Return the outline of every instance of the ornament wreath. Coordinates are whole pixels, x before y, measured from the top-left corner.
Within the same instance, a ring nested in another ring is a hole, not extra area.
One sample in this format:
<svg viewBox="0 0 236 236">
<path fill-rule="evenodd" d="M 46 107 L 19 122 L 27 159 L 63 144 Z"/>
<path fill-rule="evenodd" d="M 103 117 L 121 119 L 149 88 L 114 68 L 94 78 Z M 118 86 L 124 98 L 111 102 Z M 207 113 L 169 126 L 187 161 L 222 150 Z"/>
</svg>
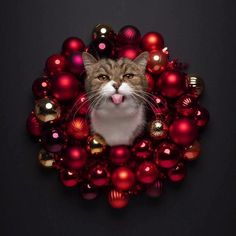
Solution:
<svg viewBox="0 0 236 236">
<path fill-rule="evenodd" d="M 135 26 L 129 25 L 122 27 L 117 34 L 109 25 L 99 24 L 93 29 L 91 42 L 86 46 L 80 38 L 70 37 L 64 41 L 61 53 L 48 57 L 43 74 L 33 82 L 32 88 L 35 99 L 35 105 L 27 120 L 27 129 L 30 135 L 42 145 L 38 155 L 38 161 L 43 167 L 56 169 L 59 173 L 59 178 L 62 184 L 69 188 L 78 188 L 83 199 L 92 200 L 98 197 L 104 191 L 110 205 L 114 208 L 124 208 L 132 197 L 144 193 L 150 197 L 157 198 L 161 195 L 163 186 L 166 181 L 177 183 L 181 182 L 185 179 L 187 163 L 199 158 L 200 150 L 199 135 L 208 122 L 209 118 L 208 111 L 199 104 L 199 98 L 204 89 L 204 81 L 199 77 L 186 74 L 187 66 L 170 57 L 162 35 L 156 32 L 149 32 L 142 36 L 140 32 Z M 146 76 L 148 84 L 147 92 L 150 94 L 147 99 L 149 104 L 147 117 L 149 122 L 145 132 L 135 140 L 132 146 L 123 145 L 110 147 L 101 135 L 90 133 L 89 116 L 89 105 L 84 88 L 84 80 L 85 74 L 82 56 L 83 50 L 91 53 L 98 59 L 105 57 L 116 59 L 122 57 L 133 59 L 142 51 L 149 51 L 149 57 L 146 69 Z"/>
</svg>

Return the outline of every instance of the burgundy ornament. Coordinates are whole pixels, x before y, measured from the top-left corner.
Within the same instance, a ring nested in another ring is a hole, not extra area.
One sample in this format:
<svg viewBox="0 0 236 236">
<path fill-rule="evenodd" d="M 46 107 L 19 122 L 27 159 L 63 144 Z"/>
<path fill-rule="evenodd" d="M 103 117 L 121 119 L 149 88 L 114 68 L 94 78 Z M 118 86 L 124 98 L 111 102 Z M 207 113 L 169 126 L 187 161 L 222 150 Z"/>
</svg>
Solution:
<svg viewBox="0 0 236 236">
<path fill-rule="evenodd" d="M 147 70 L 151 73 L 155 74 L 159 74 L 165 70 L 167 65 L 168 59 L 168 53 L 167 51 L 159 50 L 155 50 L 157 51 L 152 51 L 149 53 L 149 57 L 147 63 Z"/>
<path fill-rule="evenodd" d="M 26 124 L 28 133 L 34 137 L 39 138 L 41 136 L 42 132 L 42 126 L 41 122 L 37 119 L 33 111 L 28 117 L 27 122 Z"/>
<path fill-rule="evenodd" d="M 146 159 L 152 156 L 153 152 L 152 142 L 148 139 L 143 139 L 139 140 L 135 143 L 134 144 L 132 150 L 132 151 L 136 157 L 142 160 L 142 159 Z"/>
<path fill-rule="evenodd" d="M 86 95 L 86 93 L 81 93 L 77 98 L 74 105 L 73 106 L 73 110 L 75 115 L 80 115 L 85 116 L 83 115 L 89 114 L 89 106 L 88 99 Z"/>
<path fill-rule="evenodd" d="M 123 145 L 119 145 L 121 146 L 115 146 L 111 147 L 109 155 L 109 157 L 112 163 L 116 164 L 117 165 L 121 165 L 127 162 L 129 159 L 131 155 L 129 150 L 127 146 Z"/>
<path fill-rule="evenodd" d="M 106 167 L 101 165 L 97 165 L 95 166 L 89 170 L 89 177 L 90 181 L 94 186 L 99 187 L 107 186 L 109 184 L 110 180 L 110 174 Z"/>
<path fill-rule="evenodd" d="M 164 45 L 164 40 L 161 34 L 160 34 L 156 32 L 147 32 L 142 38 L 142 49 L 146 51 L 160 50 L 163 49 Z"/>
<path fill-rule="evenodd" d="M 50 91 L 51 87 L 50 81 L 49 81 L 47 76 L 43 76 L 39 78 L 34 81 L 32 86 L 32 90 L 35 97 L 36 98 L 42 98 L 48 95 Z"/>
<path fill-rule="evenodd" d="M 119 43 L 119 44 L 123 45 L 130 44 L 138 44 L 140 42 L 141 38 L 141 34 L 139 30 L 134 26 L 130 25 L 126 25 L 119 30 L 118 34 L 117 39 Z"/>
<path fill-rule="evenodd" d="M 77 75 L 81 75 L 84 71 L 84 65 L 82 55 L 80 52 L 76 52 L 78 53 L 73 53 L 69 58 L 68 69 L 69 67 L 70 72 L 71 72 Z"/>
<path fill-rule="evenodd" d="M 178 165 L 172 168 L 168 171 L 168 178 L 173 182 L 179 182 L 183 181 L 186 176 L 186 169 L 183 163 L 178 163 Z"/>
<path fill-rule="evenodd" d="M 146 72 L 145 74 L 147 81 L 147 86 L 146 91 L 149 93 L 153 92 L 155 84 L 153 76 L 149 73 Z"/>
<path fill-rule="evenodd" d="M 88 200 L 93 200 L 98 197 L 99 194 L 97 188 L 93 186 L 89 183 L 85 183 L 81 185 L 80 190 L 81 195 L 83 199 Z"/>
<path fill-rule="evenodd" d="M 187 94 L 181 96 L 177 101 L 175 105 L 177 112 L 184 116 L 192 116 L 195 112 L 197 108 L 198 103 L 197 102 L 196 98 L 191 95 Z"/>
<path fill-rule="evenodd" d="M 64 71 L 66 67 L 66 62 L 65 58 L 62 55 L 56 54 L 51 56 L 47 59 L 46 64 L 46 70 L 49 74 L 49 75 L 53 76 L 51 75 L 56 75 Z"/>
<path fill-rule="evenodd" d="M 136 173 L 136 176 L 139 181 L 144 184 L 149 184 L 153 183 L 156 179 L 158 175 L 158 171 L 156 166 L 153 162 L 147 161 L 143 162 L 138 166 Z"/>
<path fill-rule="evenodd" d="M 135 59 L 140 53 L 141 51 L 139 47 L 133 45 L 130 45 L 126 46 L 119 48 L 118 53 L 118 58 L 127 58 L 131 60 Z"/>
<path fill-rule="evenodd" d="M 79 182 L 79 178 L 77 172 L 69 170 L 64 169 L 60 171 L 59 176 L 61 182 L 64 186 L 69 187 L 73 187 L 77 186 L 80 181 Z"/>
<path fill-rule="evenodd" d="M 169 110 L 168 108 L 168 104 L 166 100 L 163 96 L 159 95 L 153 95 L 152 99 L 151 100 L 151 101 L 154 106 L 153 111 L 158 117 L 158 115 L 162 115 L 166 114 Z"/>
<path fill-rule="evenodd" d="M 197 107 L 196 111 L 195 112 L 194 117 L 196 125 L 200 128 L 204 128 L 207 124 L 209 120 L 209 112 L 203 107 L 199 107 L 201 106 Z"/>
<path fill-rule="evenodd" d="M 92 33 L 92 40 L 94 40 L 100 38 L 104 38 L 112 41 L 114 40 L 116 36 L 114 31 L 113 30 L 111 26 L 104 24 L 97 24 Z"/>
<path fill-rule="evenodd" d="M 161 193 L 162 195 L 163 188 L 163 184 L 162 180 L 158 179 L 152 184 L 152 185 L 147 188 L 146 192 L 147 196 L 152 197 L 150 198 L 155 198 L 160 197 Z"/>
<path fill-rule="evenodd" d="M 85 50 L 85 45 L 83 41 L 79 38 L 75 37 L 69 37 L 71 38 L 67 38 L 64 42 L 62 47 L 62 51 L 63 55 L 65 55 L 67 57 L 74 53 L 79 52 L 81 52 Z"/>
</svg>

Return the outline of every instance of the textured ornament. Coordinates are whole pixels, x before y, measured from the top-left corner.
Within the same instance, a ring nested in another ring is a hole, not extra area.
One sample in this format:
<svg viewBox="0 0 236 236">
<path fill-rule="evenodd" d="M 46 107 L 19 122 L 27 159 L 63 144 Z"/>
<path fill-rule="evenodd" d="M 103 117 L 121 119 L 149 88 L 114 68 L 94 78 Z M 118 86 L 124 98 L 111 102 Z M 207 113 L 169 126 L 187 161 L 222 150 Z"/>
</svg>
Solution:
<svg viewBox="0 0 236 236">
<path fill-rule="evenodd" d="M 71 137 L 75 139 L 81 140 L 87 138 L 89 134 L 89 126 L 86 119 L 79 117 L 77 117 L 70 121 L 67 125 L 67 134 Z"/>
<path fill-rule="evenodd" d="M 54 166 L 55 160 L 55 153 L 50 153 L 43 149 L 40 149 L 39 153 L 38 154 L 38 160 L 41 166 L 45 167 L 46 168 L 52 168 Z"/>
<path fill-rule="evenodd" d="M 139 43 L 141 39 L 141 34 L 139 30 L 134 26 L 130 25 L 125 25 L 127 26 L 122 27 L 118 33 L 118 37 L 117 38 L 119 44 L 123 45 L 130 44 L 134 45 Z"/>
<path fill-rule="evenodd" d="M 168 126 L 161 120 L 155 120 L 150 123 L 149 132 L 150 137 L 154 139 L 155 140 L 160 140 L 166 138 L 168 134 Z"/>
<path fill-rule="evenodd" d="M 110 205 L 114 208 L 120 209 L 118 208 L 123 208 L 128 205 L 129 199 L 129 197 L 127 193 L 120 191 L 114 190 L 110 190 L 108 194 L 108 201 Z"/>
<path fill-rule="evenodd" d="M 195 97 L 198 98 L 203 92 L 205 87 L 204 82 L 200 77 L 192 76 L 187 76 L 187 86 L 189 90 L 190 94 L 191 94 Z"/>
<path fill-rule="evenodd" d="M 188 94 L 184 94 L 186 95 L 181 96 L 177 101 L 175 106 L 178 113 L 179 113 L 184 116 L 192 116 L 195 112 L 198 106 L 197 101 L 194 96 Z"/>
<path fill-rule="evenodd" d="M 87 144 L 87 151 L 92 155 L 100 155 L 104 153 L 106 149 L 107 145 L 105 139 L 101 136 L 97 134 L 95 134 L 88 137 Z"/>
</svg>

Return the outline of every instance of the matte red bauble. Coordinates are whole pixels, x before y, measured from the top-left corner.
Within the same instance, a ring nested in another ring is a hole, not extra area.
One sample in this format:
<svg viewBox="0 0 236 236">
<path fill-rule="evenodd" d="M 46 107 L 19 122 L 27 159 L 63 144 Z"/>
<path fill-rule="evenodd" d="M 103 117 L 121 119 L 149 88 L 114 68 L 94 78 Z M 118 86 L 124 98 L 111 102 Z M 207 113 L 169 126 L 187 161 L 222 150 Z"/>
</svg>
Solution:
<svg viewBox="0 0 236 236">
<path fill-rule="evenodd" d="M 195 112 L 194 117 L 196 124 L 199 128 L 204 128 L 207 124 L 209 120 L 209 113 L 205 108 L 201 107 L 197 107 L 196 111 Z"/>
<path fill-rule="evenodd" d="M 34 137 L 40 137 L 42 133 L 42 126 L 41 122 L 37 119 L 34 113 L 32 112 L 28 117 L 26 125 L 28 133 Z"/>
<path fill-rule="evenodd" d="M 184 149 L 183 154 L 183 158 L 188 161 L 196 160 L 200 155 L 201 151 L 201 147 L 199 142 L 197 141 L 194 142 L 194 143 Z"/>
<path fill-rule="evenodd" d="M 175 144 L 165 141 L 158 146 L 155 151 L 155 161 L 158 166 L 166 169 L 174 167 L 178 162 L 180 158 L 181 154 L 180 150 L 179 149 Z"/>
<path fill-rule="evenodd" d="M 68 57 L 69 56 L 74 53 L 79 52 L 81 52 L 85 50 L 85 45 L 83 41 L 79 38 L 75 37 L 69 37 L 71 38 L 67 38 L 64 42 L 62 48 L 62 53 L 66 56 Z"/>
<path fill-rule="evenodd" d="M 197 128 L 193 121 L 187 118 L 180 118 L 182 119 L 175 120 L 171 125 L 169 131 L 171 139 L 176 143 L 180 145 L 188 145 L 192 144 L 195 139 L 197 138 L 198 134 Z"/>
<path fill-rule="evenodd" d="M 80 192 L 83 199 L 88 200 L 92 200 L 98 197 L 98 192 L 97 188 L 93 186 L 89 183 L 85 183 L 81 185 L 80 188 Z"/>
<path fill-rule="evenodd" d="M 77 98 L 74 104 L 73 105 L 73 110 L 75 115 L 79 114 L 80 115 L 84 115 L 88 114 L 89 110 L 89 106 L 88 99 L 86 95 L 86 93 L 81 93 Z"/>
<path fill-rule="evenodd" d="M 185 82 L 185 78 L 180 72 L 174 71 L 167 71 L 163 73 L 158 80 L 157 84 L 157 88 L 162 94 L 164 96 L 171 98 L 175 98 L 181 95 L 185 92 L 186 86 Z"/>
<path fill-rule="evenodd" d="M 61 183 L 65 186 L 68 187 L 75 187 L 80 182 L 79 179 L 78 174 L 74 171 L 64 169 L 62 170 L 61 170 L 59 175 Z"/>
<path fill-rule="evenodd" d="M 64 147 L 67 141 L 67 138 L 65 134 L 61 129 L 57 128 L 53 128 L 46 130 L 43 134 L 42 141 L 43 147 L 49 152 L 60 152 Z"/>
<path fill-rule="evenodd" d="M 121 209 L 119 208 L 123 208 L 128 205 L 129 199 L 129 197 L 127 193 L 120 191 L 114 190 L 110 190 L 108 194 L 108 201 L 110 205 L 114 208 Z"/>
<path fill-rule="evenodd" d="M 132 151 L 137 158 L 142 159 L 146 159 L 152 156 L 153 152 L 152 142 L 148 139 L 144 139 L 136 141 L 133 146 Z"/>
<path fill-rule="evenodd" d="M 186 175 L 186 169 L 183 163 L 178 163 L 178 165 L 172 168 L 168 171 L 168 175 L 169 179 L 173 182 L 179 182 L 183 181 Z"/>
<path fill-rule="evenodd" d="M 127 45 L 129 46 L 121 47 L 118 51 L 118 58 L 127 58 L 131 60 L 135 59 L 138 56 L 140 52 L 140 48 L 136 46 L 131 45 Z"/>
<path fill-rule="evenodd" d="M 46 70 L 49 74 L 50 75 L 56 75 L 64 71 L 66 67 L 66 62 L 65 58 L 62 55 L 56 54 L 51 56 L 47 59 L 46 64 Z"/>
<path fill-rule="evenodd" d="M 141 34 L 139 30 L 134 26 L 130 25 L 126 25 L 119 30 L 117 38 L 119 44 L 125 45 L 126 44 L 138 44 L 140 42 L 141 38 Z"/>
<path fill-rule="evenodd" d="M 80 117 L 76 117 L 67 124 L 67 132 L 70 137 L 80 140 L 87 138 L 89 134 L 89 126 L 86 119 Z"/>
<path fill-rule="evenodd" d="M 161 34 L 160 34 L 156 32 L 148 32 L 150 33 L 146 33 L 142 38 L 142 49 L 145 51 L 159 50 L 163 49 L 164 45 L 164 40 Z"/>
<path fill-rule="evenodd" d="M 147 70 L 151 73 L 155 74 L 159 74 L 164 71 L 167 65 L 168 59 L 168 53 L 164 51 L 160 50 L 155 50 L 157 51 L 152 51 L 149 53 L 149 57 L 147 63 Z"/>
<path fill-rule="evenodd" d="M 131 155 L 131 154 L 127 146 L 123 145 L 119 145 L 121 146 L 115 146 L 111 147 L 109 155 L 109 157 L 112 163 L 116 164 L 117 165 L 121 165 L 127 162 L 129 159 Z"/>
<path fill-rule="evenodd" d="M 65 151 L 65 158 L 64 156 L 65 165 L 66 165 L 68 169 L 76 169 L 74 170 L 80 169 L 86 164 L 87 154 L 85 150 L 81 147 L 75 146 L 70 146 L 72 147 L 68 147 Z"/>
<path fill-rule="evenodd" d="M 149 94 L 150 93 L 154 90 L 155 84 L 153 76 L 149 73 L 146 72 L 145 74 L 147 81 L 147 86 L 146 90 Z"/>
<path fill-rule="evenodd" d="M 163 186 L 163 182 L 159 179 L 152 184 L 152 185 L 147 188 L 146 193 L 149 197 L 154 198 L 160 197 L 160 196 L 162 193 Z"/>
<path fill-rule="evenodd" d="M 50 81 L 49 81 L 47 76 L 43 76 L 39 78 L 34 81 L 32 86 L 32 90 L 35 97 L 36 98 L 42 98 L 48 95 L 50 91 L 51 86 Z"/>
<path fill-rule="evenodd" d="M 104 38 L 112 41 L 114 40 L 116 36 L 111 26 L 104 24 L 97 24 L 92 33 L 92 39 L 94 40 L 98 38 Z"/>
<path fill-rule="evenodd" d="M 187 94 L 181 96 L 177 101 L 175 105 L 176 109 L 178 113 L 184 116 L 192 116 L 195 112 L 197 108 L 197 102 L 196 98 L 191 95 Z"/>
<path fill-rule="evenodd" d="M 80 52 L 76 52 L 78 53 L 73 53 L 69 58 L 68 69 L 69 67 L 70 72 L 71 72 L 77 75 L 81 75 L 84 71 L 84 65 L 82 55 Z"/>
<path fill-rule="evenodd" d="M 126 167 L 120 167 L 116 169 L 115 169 L 112 175 L 112 182 L 116 189 L 123 191 L 127 191 L 128 190 L 134 185 L 135 181 L 135 176 L 131 169 L 130 169 Z"/>
<path fill-rule="evenodd" d="M 69 73 L 63 73 L 51 80 L 52 88 L 52 95 L 57 99 L 60 101 L 69 101 L 74 99 L 78 96 L 79 92 L 79 83 L 75 76 L 73 74 Z"/>
<path fill-rule="evenodd" d="M 149 184 L 153 183 L 156 179 L 158 175 L 157 167 L 156 166 L 153 162 L 147 161 L 146 161 L 142 163 L 138 166 L 136 173 L 136 176 L 139 181 L 144 184 Z"/>
<path fill-rule="evenodd" d="M 108 185 L 110 181 L 110 174 L 106 167 L 101 165 L 97 165 L 93 167 L 93 168 L 89 170 L 89 178 L 91 183 L 97 187 L 100 187 Z"/>
<path fill-rule="evenodd" d="M 154 106 L 153 111 L 155 115 L 163 115 L 167 113 L 169 109 L 168 108 L 168 104 L 165 98 L 159 95 L 153 95 L 152 99 L 151 100 L 151 101 Z"/>
</svg>

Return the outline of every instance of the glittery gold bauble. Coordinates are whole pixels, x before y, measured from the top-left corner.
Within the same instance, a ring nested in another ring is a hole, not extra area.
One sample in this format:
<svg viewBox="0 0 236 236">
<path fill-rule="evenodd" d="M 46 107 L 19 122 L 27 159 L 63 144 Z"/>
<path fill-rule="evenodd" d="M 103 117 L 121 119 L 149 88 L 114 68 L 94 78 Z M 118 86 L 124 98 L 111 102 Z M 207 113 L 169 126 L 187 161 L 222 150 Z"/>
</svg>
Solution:
<svg viewBox="0 0 236 236">
<path fill-rule="evenodd" d="M 49 98 L 43 98 L 41 99 L 36 101 L 35 104 L 35 114 L 38 119 L 43 122 L 47 122 L 56 120 L 60 118 L 61 113 L 61 109 L 58 103 L 55 101 Z"/>
<path fill-rule="evenodd" d="M 95 135 L 91 135 L 88 139 L 87 144 L 87 151 L 91 153 L 89 154 L 95 155 L 99 155 L 104 153 L 106 149 L 107 144 L 106 143 L 105 139 L 101 136 L 97 134 L 93 134 Z"/>
<path fill-rule="evenodd" d="M 196 160 L 199 156 L 201 152 L 201 150 L 200 143 L 197 141 L 196 140 L 193 144 L 186 148 L 185 149 L 183 153 L 183 155 L 184 159 L 189 161 Z"/>
<path fill-rule="evenodd" d="M 155 120 L 151 122 L 149 129 L 149 133 L 150 135 L 153 139 L 158 140 L 166 138 L 168 133 L 168 126 L 161 120 Z"/>
<path fill-rule="evenodd" d="M 55 155 L 54 153 L 50 153 L 45 150 L 46 149 L 42 149 L 39 151 L 38 158 L 39 162 L 41 165 L 42 166 L 46 168 L 52 168 L 55 161 Z"/>
<path fill-rule="evenodd" d="M 203 93 L 204 89 L 205 85 L 204 87 L 204 82 L 201 78 L 194 76 L 188 76 L 187 79 L 187 86 L 190 92 L 194 97 L 198 97 Z"/>
</svg>

